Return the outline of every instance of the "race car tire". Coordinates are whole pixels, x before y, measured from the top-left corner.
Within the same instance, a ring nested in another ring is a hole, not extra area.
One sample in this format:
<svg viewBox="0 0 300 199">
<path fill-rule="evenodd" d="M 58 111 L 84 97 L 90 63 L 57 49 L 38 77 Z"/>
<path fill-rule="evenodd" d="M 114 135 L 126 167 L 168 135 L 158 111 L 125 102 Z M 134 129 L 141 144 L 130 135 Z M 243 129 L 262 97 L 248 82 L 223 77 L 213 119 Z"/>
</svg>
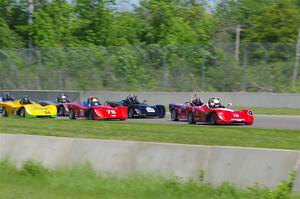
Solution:
<svg viewBox="0 0 300 199">
<path fill-rule="evenodd" d="M 69 119 L 73 120 L 77 119 L 76 118 L 74 110 L 71 109 L 69 112 Z"/>
<path fill-rule="evenodd" d="M 22 108 L 21 107 L 19 116 L 24 118 L 25 116 L 26 118 L 26 113 L 24 108 Z"/>
<path fill-rule="evenodd" d="M 165 106 L 161 105 L 156 105 L 155 107 L 154 105 L 156 112 L 157 110 L 157 117 L 160 118 L 164 118 L 166 113 L 166 111 Z"/>
<path fill-rule="evenodd" d="M 7 117 L 7 112 L 5 107 L 3 107 L 2 110 L 2 117 Z"/>
<path fill-rule="evenodd" d="M 174 121 L 178 121 L 178 115 L 176 111 L 177 110 L 172 110 L 171 113 L 171 120 Z"/>
<path fill-rule="evenodd" d="M 188 117 L 188 123 L 191 124 L 195 124 L 196 123 L 194 119 L 194 116 L 192 112 L 189 112 Z"/>
<path fill-rule="evenodd" d="M 90 120 L 94 120 L 93 110 L 90 110 L 87 114 L 87 119 Z"/>
<path fill-rule="evenodd" d="M 130 108 L 128 110 L 128 118 L 133 118 L 134 116 L 134 109 Z"/>
<path fill-rule="evenodd" d="M 217 114 L 214 112 L 213 112 L 210 117 L 209 120 L 211 125 L 216 125 L 217 123 Z"/>
<path fill-rule="evenodd" d="M 65 110 L 63 106 L 59 106 L 58 108 L 57 115 L 60 116 L 64 116 L 64 114 Z"/>
</svg>

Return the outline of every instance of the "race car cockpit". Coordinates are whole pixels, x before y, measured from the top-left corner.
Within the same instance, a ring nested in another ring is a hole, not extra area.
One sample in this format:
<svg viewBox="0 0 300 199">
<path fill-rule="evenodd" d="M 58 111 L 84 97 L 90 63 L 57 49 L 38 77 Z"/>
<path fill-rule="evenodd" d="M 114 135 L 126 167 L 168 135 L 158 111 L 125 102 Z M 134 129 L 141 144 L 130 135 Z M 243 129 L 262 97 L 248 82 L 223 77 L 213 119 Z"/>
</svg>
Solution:
<svg viewBox="0 0 300 199">
<path fill-rule="evenodd" d="M 4 92 L 1 98 L 2 103 L 3 102 L 7 102 L 14 101 L 14 99 L 9 92 Z"/>
<path fill-rule="evenodd" d="M 87 100 L 87 104 L 88 102 L 89 106 L 97 106 L 101 105 L 101 104 L 98 98 L 93 96 L 91 98 L 90 96 Z"/>
<path fill-rule="evenodd" d="M 217 98 L 210 98 L 208 102 L 209 109 L 210 108 L 224 108 L 226 107 L 222 106 L 220 100 Z"/>
<path fill-rule="evenodd" d="M 33 103 L 28 96 L 23 96 L 20 101 L 20 104 L 24 105 L 29 104 L 33 104 Z"/>
<path fill-rule="evenodd" d="M 139 104 L 140 104 L 138 100 L 136 95 L 131 95 L 127 96 L 126 100 L 124 100 L 124 104 L 128 105 Z"/>
<path fill-rule="evenodd" d="M 62 93 L 63 94 L 58 95 L 57 98 L 57 102 L 60 103 L 66 103 L 70 102 L 70 101 L 67 95 L 66 95 Z"/>
<path fill-rule="evenodd" d="M 192 97 L 190 104 L 193 106 L 202 106 L 203 105 L 203 101 L 198 97 L 194 97 L 193 99 Z"/>
</svg>

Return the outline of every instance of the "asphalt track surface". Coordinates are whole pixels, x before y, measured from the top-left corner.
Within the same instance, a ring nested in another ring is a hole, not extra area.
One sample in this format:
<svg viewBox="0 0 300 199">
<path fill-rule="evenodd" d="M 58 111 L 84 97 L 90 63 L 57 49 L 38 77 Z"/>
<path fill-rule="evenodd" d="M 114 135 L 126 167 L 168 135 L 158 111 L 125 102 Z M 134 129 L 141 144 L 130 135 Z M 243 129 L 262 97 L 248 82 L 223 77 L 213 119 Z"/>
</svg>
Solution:
<svg viewBox="0 0 300 199">
<path fill-rule="evenodd" d="M 282 129 L 295 130 L 300 131 L 300 116 L 277 115 L 256 115 L 255 117 L 254 124 L 249 126 L 241 124 L 236 124 L 222 125 L 220 126 L 229 127 L 253 128 L 274 129 Z M 171 113 L 167 113 L 165 118 L 137 118 L 129 119 L 123 122 L 136 122 L 145 123 L 164 124 L 185 125 L 190 125 L 185 121 L 176 121 L 178 122 L 171 121 L 170 114 Z M 197 123 L 197 125 L 201 126 L 210 126 L 210 124 L 206 123 Z M 56 119 L 70 119 L 67 117 L 59 117 Z"/>
<path fill-rule="evenodd" d="M 229 125 L 225 125 L 223 126 L 238 127 L 255 128 L 276 129 L 282 129 L 299 130 L 300 132 L 300 116 L 272 115 L 257 115 L 256 117 L 255 115 L 255 120 L 253 125 L 249 126 L 237 124 Z M 133 122 L 152 123 L 171 124 L 188 125 L 188 123 L 184 121 L 175 122 L 171 121 L 169 112 L 168 112 L 165 118 L 144 118 L 128 119 L 127 122 Z M 207 125 L 209 124 L 203 123 L 197 123 L 197 125 Z"/>
</svg>

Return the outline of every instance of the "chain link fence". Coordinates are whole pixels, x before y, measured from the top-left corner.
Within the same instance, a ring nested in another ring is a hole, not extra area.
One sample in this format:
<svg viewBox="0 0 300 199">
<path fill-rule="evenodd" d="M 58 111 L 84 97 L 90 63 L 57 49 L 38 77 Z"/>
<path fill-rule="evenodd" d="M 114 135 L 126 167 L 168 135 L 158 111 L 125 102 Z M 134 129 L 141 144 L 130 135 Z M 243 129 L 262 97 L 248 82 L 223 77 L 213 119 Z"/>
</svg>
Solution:
<svg viewBox="0 0 300 199">
<path fill-rule="evenodd" d="M 138 91 L 239 91 L 292 92 L 300 91 L 300 82 L 295 86 L 291 86 L 295 59 L 295 44 L 242 44 L 239 50 L 239 59 L 235 60 L 235 45 L 231 43 L 223 43 L 212 47 L 202 46 L 162 46 L 158 45 L 113 47 L 68 48 L 58 49 L 0 49 L 0 89 L 59 90 L 81 90 Z"/>
</svg>

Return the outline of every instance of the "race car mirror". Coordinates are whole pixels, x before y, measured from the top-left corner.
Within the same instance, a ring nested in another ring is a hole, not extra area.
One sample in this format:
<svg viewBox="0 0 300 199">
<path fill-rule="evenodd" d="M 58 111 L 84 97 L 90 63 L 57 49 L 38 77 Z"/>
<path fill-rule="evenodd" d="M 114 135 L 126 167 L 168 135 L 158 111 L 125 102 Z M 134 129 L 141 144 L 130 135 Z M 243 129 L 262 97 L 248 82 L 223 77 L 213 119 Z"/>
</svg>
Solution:
<svg viewBox="0 0 300 199">
<path fill-rule="evenodd" d="M 228 103 L 227 107 L 230 108 L 232 105 L 232 103 Z"/>
</svg>

